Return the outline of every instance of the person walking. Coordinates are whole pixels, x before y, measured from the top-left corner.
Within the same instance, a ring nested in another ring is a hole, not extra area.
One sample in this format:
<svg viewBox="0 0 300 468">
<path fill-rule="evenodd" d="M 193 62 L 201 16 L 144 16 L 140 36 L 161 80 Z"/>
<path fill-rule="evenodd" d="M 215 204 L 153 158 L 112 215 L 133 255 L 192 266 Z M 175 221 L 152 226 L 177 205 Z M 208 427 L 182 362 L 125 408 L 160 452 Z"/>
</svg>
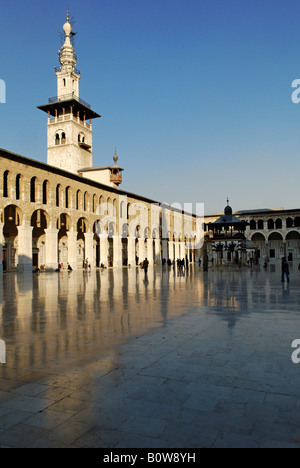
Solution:
<svg viewBox="0 0 300 468">
<path fill-rule="evenodd" d="M 145 274 L 146 277 L 147 275 L 148 270 L 149 262 L 146 257 L 143 263 L 143 267 Z"/>
<path fill-rule="evenodd" d="M 289 269 L 289 265 L 286 259 L 286 257 L 283 257 L 282 260 L 282 280 L 280 281 L 284 282 L 284 277 L 286 276 L 287 280 L 288 284 L 290 280 L 289 276 L 290 274 Z"/>
</svg>

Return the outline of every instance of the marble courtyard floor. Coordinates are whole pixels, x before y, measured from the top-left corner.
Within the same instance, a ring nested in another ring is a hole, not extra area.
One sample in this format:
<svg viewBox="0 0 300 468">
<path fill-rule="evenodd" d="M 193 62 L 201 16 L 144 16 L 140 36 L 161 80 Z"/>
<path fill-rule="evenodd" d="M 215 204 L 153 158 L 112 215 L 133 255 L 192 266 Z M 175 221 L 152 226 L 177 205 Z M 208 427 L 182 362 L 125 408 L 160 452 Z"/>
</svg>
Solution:
<svg viewBox="0 0 300 468">
<path fill-rule="evenodd" d="M 291 343 L 300 337 L 300 274 L 296 268 L 292 272 L 290 285 L 280 283 L 280 270 L 277 265 L 270 270 L 210 270 L 206 275 L 195 266 L 188 274 L 180 275 L 172 271 L 150 270 L 146 281 L 143 271 L 132 269 L 29 275 L 8 274 L 0 277 L 0 339 L 6 342 L 6 364 L 0 364 L 0 447 L 33 447 L 174 448 L 223 447 L 300 447 L 300 365 L 293 364 Z"/>
</svg>

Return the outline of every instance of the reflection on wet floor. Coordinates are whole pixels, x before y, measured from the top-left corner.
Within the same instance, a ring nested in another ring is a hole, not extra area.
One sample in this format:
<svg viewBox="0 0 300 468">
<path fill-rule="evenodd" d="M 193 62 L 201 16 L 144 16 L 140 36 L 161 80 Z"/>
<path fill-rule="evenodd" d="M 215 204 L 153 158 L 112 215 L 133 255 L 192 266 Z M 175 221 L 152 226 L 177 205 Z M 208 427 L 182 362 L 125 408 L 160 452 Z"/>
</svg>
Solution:
<svg viewBox="0 0 300 468">
<path fill-rule="evenodd" d="M 182 273 L 172 269 L 150 270 L 146 278 L 142 270 L 131 269 L 96 271 L 89 273 L 80 271 L 71 273 L 28 275 L 5 275 L 0 282 L 0 338 L 4 340 L 7 346 L 7 365 L 16 368 L 31 366 L 45 366 L 71 359 L 79 359 L 117 344 L 122 340 L 133 335 L 140 335 L 153 327 L 167 326 L 169 320 L 186 313 L 192 308 L 197 308 L 199 319 L 206 314 L 220 314 L 232 327 L 241 315 L 259 311 L 282 309 L 282 303 L 290 302 L 299 304 L 300 298 L 296 291 L 290 296 L 290 288 L 278 283 L 278 275 L 256 269 L 246 271 L 217 269 L 206 275 L 196 266 Z"/>
<path fill-rule="evenodd" d="M 298 447 L 295 413 L 300 404 L 300 374 L 291 360 L 291 342 L 300 337 L 300 274 L 297 269 L 291 272 L 291 284 L 281 283 L 280 266 L 273 269 L 214 269 L 205 274 L 197 265 L 184 272 L 166 268 L 149 270 L 147 278 L 141 269 L 129 269 L 30 275 L 4 275 L 0 280 L 0 339 L 6 343 L 6 364 L 0 364 L 0 447 L 155 447 L 250 446 L 278 445 L 282 442 Z"/>
</svg>

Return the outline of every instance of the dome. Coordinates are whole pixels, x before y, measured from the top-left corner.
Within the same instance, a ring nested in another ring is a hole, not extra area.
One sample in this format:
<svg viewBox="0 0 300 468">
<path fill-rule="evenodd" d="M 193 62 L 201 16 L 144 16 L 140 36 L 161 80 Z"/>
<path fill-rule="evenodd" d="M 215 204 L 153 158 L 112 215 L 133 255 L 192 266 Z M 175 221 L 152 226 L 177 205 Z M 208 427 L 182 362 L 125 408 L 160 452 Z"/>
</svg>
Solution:
<svg viewBox="0 0 300 468">
<path fill-rule="evenodd" d="M 226 216 L 232 216 L 232 212 L 233 214 L 232 208 L 228 205 L 227 205 L 224 210 L 225 217 Z"/>
</svg>

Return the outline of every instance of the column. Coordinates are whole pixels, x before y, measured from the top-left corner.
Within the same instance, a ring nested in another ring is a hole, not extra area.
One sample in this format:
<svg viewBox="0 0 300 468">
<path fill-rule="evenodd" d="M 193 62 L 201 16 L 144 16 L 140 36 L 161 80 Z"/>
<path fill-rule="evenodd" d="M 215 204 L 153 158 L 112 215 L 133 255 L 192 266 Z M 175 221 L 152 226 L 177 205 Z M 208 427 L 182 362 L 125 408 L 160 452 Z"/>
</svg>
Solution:
<svg viewBox="0 0 300 468">
<path fill-rule="evenodd" d="M 58 229 L 45 229 L 46 239 L 46 268 L 52 270 L 58 269 Z"/>
<path fill-rule="evenodd" d="M 147 239 L 147 258 L 149 262 L 149 265 L 152 266 L 154 265 L 153 250 L 153 239 Z"/>
<path fill-rule="evenodd" d="M 68 233 L 67 231 L 68 241 L 68 262 L 74 271 L 78 269 L 77 260 L 77 231 L 69 231 Z"/>
<path fill-rule="evenodd" d="M 107 269 L 108 265 L 108 235 L 106 234 L 100 234 L 100 265 L 103 264 Z"/>
<path fill-rule="evenodd" d="M 28 225 L 18 226 L 18 266 L 17 271 L 20 273 L 32 273 L 33 269 L 32 248 L 32 235 L 33 227 Z"/>
<path fill-rule="evenodd" d="M 113 236 L 113 266 L 116 267 L 122 267 L 122 247 L 121 236 Z"/>
<path fill-rule="evenodd" d="M 161 261 L 161 243 L 160 239 L 155 239 L 155 263 L 160 263 Z"/>
<path fill-rule="evenodd" d="M 287 257 L 287 244 L 286 240 L 283 240 L 283 248 L 282 246 L 283 251 L 283 255 L 281 254 L 279 258 L 280 258 L 284 257 L 282 256 Z"/>
<path fill-rule="evenodd" d="M 3 273 L 3 265 L 2 261 L 3 249 L 3 245 L 4 239 L 3 230 L 4 224 L 2 223 L 0 223 L 0 275 L 4 274 Z"/>
<path fill-rule="evenodd" d="M 177 259 L 180 259 L 179 243 L 178 241 L 177 241 L 174 242 L 175 248 L 175 261 L 177 261 Z"/>
<path fill-rule="evenodd" d="M 85 240 L 85 258 L 88 259 L 88 263 L 92 266 L 90 267 L 95 267 L 94 248 L 93 244 L 94 236 L 93 232 L 89 232 L 84 234 Z"/>
<path fill-rule="evenodd" d="M 136 252 L 135 248 L 136 242 L 136 238 L 134 237 L 128 237 L 128 266 L 135 267 L 136 265 Z"/>
<path fill-rule="evenodd" d="M 173 241 L 169 241 L 168 244 L 169 255 L 169 259 L 170 259 L 172 263 L 174 259 L 174 243 Z"/>
<path fill-rule="evenodd" d="M 138 250 L 139 264 L 144 261 L 145 257 L 144 247 L 144 243 L 145 239 L 141 237 L 139 237 L 138 242 Z"/>
<path fill-rule="evenodd" d="M 168 254 L 168 240 L 164 239 L 162 241 L 162 252 L 163 260 L 164 258 L 167 262 L 169 257 Z"/>
</svg>

